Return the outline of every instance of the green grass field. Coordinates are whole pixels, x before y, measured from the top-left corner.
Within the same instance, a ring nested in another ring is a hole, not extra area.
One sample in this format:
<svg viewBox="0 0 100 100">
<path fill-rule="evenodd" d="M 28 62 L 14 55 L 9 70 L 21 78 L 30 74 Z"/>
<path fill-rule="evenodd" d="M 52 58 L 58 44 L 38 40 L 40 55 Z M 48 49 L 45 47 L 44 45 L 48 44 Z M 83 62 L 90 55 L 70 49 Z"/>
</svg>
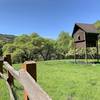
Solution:
<svg viewBox="0 0 100 100">
<path fill-rule="evenodd" d="M 54 61 L 38 62 L 37 65 L 37 74 L 38 82 L 41 86 L 49 95 L 53 100 L 100 100 L 100 65 L 98 64 L 75 64 L 70 62 L 66 60 L 56 61 L 56 60 Z M 9 97 L 7 89 L 3 83 L 6 83 L 2 80 L 0 80 L 0 100 L 10 100 Z M 18 98 L 18 100 L 23 100 L 23 89 L 16 80 L 15 83 L 16 88 L 15 88 Z M 16 69 L 19 69 L 21 65 L 17 64 L 15 65 L 14 65 Z"/>
</svg>

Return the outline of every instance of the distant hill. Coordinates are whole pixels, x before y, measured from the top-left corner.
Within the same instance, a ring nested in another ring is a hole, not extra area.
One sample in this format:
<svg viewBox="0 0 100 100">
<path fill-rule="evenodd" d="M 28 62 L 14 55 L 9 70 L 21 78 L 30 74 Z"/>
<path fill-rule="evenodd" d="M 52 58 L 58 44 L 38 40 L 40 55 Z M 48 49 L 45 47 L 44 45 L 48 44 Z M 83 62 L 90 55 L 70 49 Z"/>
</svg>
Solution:
<svg viewBox="0 0 100 100">
<path fill-rule="evenodd" d="M 0 33 L 0 42 L 4 42 L 5 43 L 9 42 L 13 42 L 13 40 L 18 36 L 5 34 Z"/>
</svg>

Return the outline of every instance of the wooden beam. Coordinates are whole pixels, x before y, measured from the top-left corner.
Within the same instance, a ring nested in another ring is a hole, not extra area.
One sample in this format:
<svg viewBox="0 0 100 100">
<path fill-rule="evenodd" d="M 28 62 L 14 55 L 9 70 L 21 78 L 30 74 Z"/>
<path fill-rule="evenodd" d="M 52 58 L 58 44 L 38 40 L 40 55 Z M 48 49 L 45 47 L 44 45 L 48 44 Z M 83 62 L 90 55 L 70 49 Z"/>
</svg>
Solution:
<svg viewBox="0 0 100 100">
<path fill-rule="evenodd" d="M 1 58 L 0 61 L 0 72 L 3 73 L 3 58 Z"/>
<path fill-rule="evenodd" d="M 97 59 L 97 62 L 99 62 L 99 50 L 98 45 L 98 41 L 97 39 L 96 44 L 97 54 L 97 58 L 96 56 Z"/>
<path fill-rule="evenodd" d="M 12 75 L 11 75 L 9 71 L 8 72 L 8 80 L 7 78 L 8 83 L 12 86 L 14 83 L 14 79 Z M 4 61 L 6 61 L 11 65 L 12 65 L 11 56 L 9 53 L 8 56 L 7 54 L 4 58 Z"/>
<path fill-rule="evenodd" d="M 74 58 L 76 64 L 76 44 L 74 42 Z"/>
<path fill-rule="evenodd" d="M 87 58 L 88 58 L 87 55 L 87 45 L 85 40 L 85 48 L 84 46 L 85 52 L 85 62 L 88 63 Z"/>
<path fill-rule="evenodd" d="M 11 74 L 15 79 L 16 77 L 16 80 L 18 80 L 24 88 L 27 93 L 28 96 L 30 100 L 52 100 L 44 90 L 40 87 L 29 73 L 24 69 L 23 69 L 19 71 L 16 71 L 11 65 L 10 66 L 8 62 L 4 62 L 5 67 Z"/>
<path fill-rule="evenodd" d="M 3 64 L 5 65 L 4 68 L 9 71 L 12 76 L 18 80 L 19 76 L 19 72 L 14 69 L 9 63 L 4 61 Z"/>
<path fill-rule="evenodd" d="M 36 63 L 33 61 L 28 61 L 24 62 L 24 63 L 22 67 L 22 68 L 26 71 L 31 75 L 34 80 L 35 78 L 35 81 L 37 81 L 36 72 Z M 29 100 L 28 95 L 26 90 L 24 90 L 24 100 Z"/>
<path fill-rule="evenodd" d="M 43 90 L 36 82 L 30 75 L 30 74 L 23 69 L 24 70 L 20 70 L 20 78 L 19 79 L 21 80 L 19 80 L 22 85 L 23 83 L 24 88 L 26 91 L 28 95 L 29 99 L 30 100 L 52 100 L 44 90 L 43 92 Z"/>
<path fill-rule="evenodd" d="M 36 72 L 37 74 L 36 66 L 36 62 L 32 61 L 25 61 L 22 66 L 22 68 L 28 72 L 33 78 L 36 82 L 37 81 L 37 77 Z"/>
</svg>

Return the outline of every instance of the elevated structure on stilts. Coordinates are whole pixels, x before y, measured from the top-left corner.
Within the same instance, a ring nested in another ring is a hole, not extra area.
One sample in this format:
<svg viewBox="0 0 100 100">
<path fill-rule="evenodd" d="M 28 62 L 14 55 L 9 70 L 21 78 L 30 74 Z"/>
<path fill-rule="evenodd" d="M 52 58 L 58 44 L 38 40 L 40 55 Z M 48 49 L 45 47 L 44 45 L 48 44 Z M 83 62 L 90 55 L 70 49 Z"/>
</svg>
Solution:
<svg viewBox="0 0 100 100">
<path fill-rule="evenodd" d="M 96 27 L 92 24 L 77 23 L 74 25 L 74 27 L 73 31 L 72 36 L 74 39 L 75 53 L 75 61 L 76 63 L 77 53 L 76 55 L 76 50 L 82 48 L 84 49 L 84 55 L 86 56 L 84 56 L 87 63 L 88 55 L 87 48 L 95 47 L 96 49 L 96 55 L 95 53 L 96 57 L 98 63 L 99 62 L 99 58 L 98 55 L 99 57 L 98 46 L 98 37 L 100 33 L 98 32 L 97 31 Z"/>
</svg>

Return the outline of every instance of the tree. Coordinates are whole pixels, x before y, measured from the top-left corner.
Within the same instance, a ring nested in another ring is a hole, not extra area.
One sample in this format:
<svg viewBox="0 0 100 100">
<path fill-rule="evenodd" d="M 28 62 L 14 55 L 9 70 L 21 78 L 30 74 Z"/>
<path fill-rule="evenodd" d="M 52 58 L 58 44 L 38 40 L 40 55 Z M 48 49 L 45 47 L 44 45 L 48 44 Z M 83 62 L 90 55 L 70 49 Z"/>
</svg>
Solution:
<svg viewBox="0 0 100 100">
<path fill-rule="evenodd" d="M 51 59 L 52 52 L 54 52 L 54 47 L 53 42 L 55 41 L 48 39 L 47 39 L 40 37 L 35 37 L 37 38 L 33 38 L 32 42 L 33 46 L 35 46 L 37 49 L 37 53 L 41 55 L 41 56 L 44 60 L 48 60 Z"/>
<path fill-rule="evenodd" d="M 100 31 L 100 20 L 97 20 L 94 24 L 96 27 L 99 33 Z"/>
<path fill-rule="evenodd" d="M 49 60 L 53 58 L 54 58 L 55 49 L 54 46 L 54 41 L 49 39 L 44 39 L 44 44 L 41 49 L 40 52 L 40 53 L 44 60 Z"/>
<path fill-rule="evenodd" d="M 33 33 L 28 35 L 22 34 L 24 35 L 18 36 L 16 37 L 13 43 L 8 43 L 3 46 L 3 53 L 5 54 L 10 53 L 12 54 L 13 62 L 16 63 L 20 62 L 20 63 L 25 61 L 28 60 L 47 60 L 56 59 L 60 58 L 61 59 L 66 57 L 66 54 L 70 48 L 72 44 L 72 40 L 68 33 L 66 32 L 61 32 L 59 35 L 58 39 L 56 40 L 55 40 L 44 38 L 40 36 L 36 33 Z"/>
<path fill-rule="evenodd" d="M 33 32 L 30 36 L 32 38 L 40 37 L 38 34 L 38 33 Z"/>
<path fill-rule="evenodd" d="M 22 45 L 27 43 L 30 42 L 30 38 L 31 39 L 29 35 L 23 34 L 23 35 L 16 37 L 13 43 L 16 45 Z"/>
<path fill-rule="evenodd" d="M 16 45 L 15 45 L 11 43 L 8 43 L 4 45 L 2 49 L 4 54 L 11 53 L 13 53 L 16 49 L 17 48 Z"/>
<path fill-rule="evenodd" d="M 60 56 L 61 60 L 63 58 L 65 58 L 65 56 L 68 52 L 70 48 L 70 43 L 72 40 L 71 35 L 70 37 L 69 33 L 63 31 L 61 32 L 60 33 L 57 40 L 56 45 L 57 50 L 58 54 L 58 59 Z"/>
</svg>

